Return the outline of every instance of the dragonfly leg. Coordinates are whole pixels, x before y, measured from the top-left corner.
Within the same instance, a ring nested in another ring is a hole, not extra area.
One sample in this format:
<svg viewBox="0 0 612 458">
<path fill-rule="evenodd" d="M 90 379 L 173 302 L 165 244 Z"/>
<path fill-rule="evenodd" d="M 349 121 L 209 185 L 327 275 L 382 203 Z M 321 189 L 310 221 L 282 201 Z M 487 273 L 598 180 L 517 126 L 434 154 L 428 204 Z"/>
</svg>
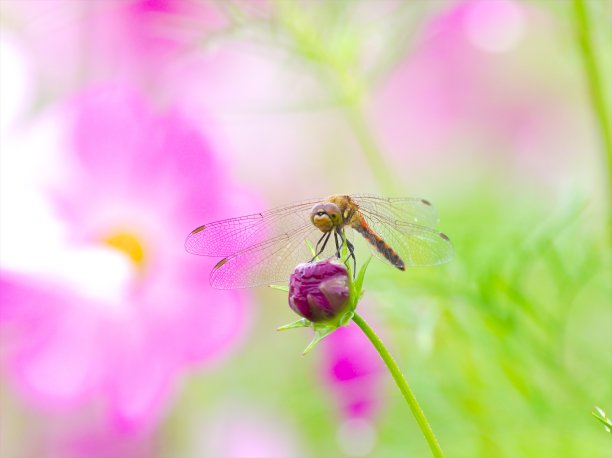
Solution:
<svg viewBox="0 0 612 458">
<path fill-rule="evenodd" d="M 320 253 L 319 248 L 319 246 L 323 240 L 327 235 L 328 238 L 328 233 L 323 233 L 319 240 L 318 241 L 315 248 L 315 253 Z M 316 254 L 315 257 L 317 256 Z"/>
<path fill-rule="evenodd" d="M 336 256 L 341 259 L 341 245 L 339 241 L 338 236 L 345 242 L 349 252 L 349 256 L 347 258 L 344 262 L 348 262 L 352 257 L 354 266 L 353 271 L 353 275 L 355 278 L 356 270 L 356 258 L 354 252 L 354 245 L 347 239 L 346 239 L 344 234 L 338 230 L 334 232 L 334 236 L 336 245 Z"/>
<path fill-rule="evenodd" d="M 338 238 L 338 235 L 341 235 L 336 231 L 334 231 L 334 239 L 336 247 L 336 257 L 341 258 L 340 245 Z"/>
<path fill-rule="evenodd" d="M 356 258 L 354 252 L 354 245 L 347 239 L 346 241 L 347 247 L 349 251 L 349 256 L 348 256 L 346 261 L 348 261 L 352 256 L 353 260 L 353 264 L 354 266 L 353 271 L 353 275 L 355 278 L 356 270 Z"/>
<path fill-rule="evenodd" d="M 332 232 L 328 232 L 324 234 L 323 235 L 317 244 L 317 247 L 324 237 L 324 239 L 323 244 L 321 248 L 317 250 L 317 252 L 313 257 L 310 262 L 313 262 L 318 256 L 322 254 L 328 242 Z"/>
</svg>

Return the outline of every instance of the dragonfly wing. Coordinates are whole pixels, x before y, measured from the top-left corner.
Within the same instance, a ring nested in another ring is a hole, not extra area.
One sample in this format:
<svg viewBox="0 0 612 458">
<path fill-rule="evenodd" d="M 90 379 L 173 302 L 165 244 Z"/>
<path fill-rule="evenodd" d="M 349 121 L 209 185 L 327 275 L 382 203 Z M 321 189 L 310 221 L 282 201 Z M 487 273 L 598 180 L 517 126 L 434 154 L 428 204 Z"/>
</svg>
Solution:
<svg viewBox="0 0 612 458">
<path fill-rule="evenodd" d="M 311 199 L 305 201 L 255 214 L 213 222 L 194 229 L 187 237 L 185 241 L 185 248 L 189 253 L 206 256 L 229 256 L 252 245 L 256 245 L 268 239 L 272 239 L 283 234 L 290 234 L 307 224 L 311 225 L 310 218 L 310 209 L 323 199 Z"/>
<path fill-rule="evenodd" d="M 364 215 L 384 219 L 395 220 L 427 227 L 435 228 L 439 222 L 439 218 L 435 209 L 429 201 L 419 198 L 391 197 L 383 197 L 372 195 L 356 195 L 352 197 L 355 201 Z"/>
<path fill-rule="evenodd" d="M 210 283 L 213 287 L 221 289 L 231 289 L 274 284 L 287 283 L 292 272 L 298 264 L 310 261 L 314 255 L 314 250 L 323 233 L 309 222 L 293 233 L 285 233 L 247 248 L 221 260 L 210 273 Z M 320 259 L 334 256 L 336 249 L 332 234 Z"/>
<path fill-rule="evenodd" d="M 370 228 L 388 244 L 404 261 L 405 266 L 431 266 L 441 264 L 451 260 L 454 253 L 452 244 L 446 235 L 431 228 L 401 221 L 394 221 L 363 215 Z M 387 263 L 392 264 L 387 258 L 372 246 L 373 253 L 379 258 Z"/>
</svg>

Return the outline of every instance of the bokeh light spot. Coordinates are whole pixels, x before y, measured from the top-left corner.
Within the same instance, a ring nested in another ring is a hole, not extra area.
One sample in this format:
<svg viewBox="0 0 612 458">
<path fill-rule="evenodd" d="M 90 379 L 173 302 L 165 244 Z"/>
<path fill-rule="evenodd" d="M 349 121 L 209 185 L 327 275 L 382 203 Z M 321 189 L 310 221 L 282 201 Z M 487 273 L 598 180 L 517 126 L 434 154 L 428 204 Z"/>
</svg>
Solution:
<svg viewBox="0 0 612 458">
<path fill-rule="evenodd" d="M 337 435 L 338 446 L 345 455 L 352 457 L 360 457 L 369 455 L 372 451 L 376 443 L 377 438 L 377 434 L 375 429 L 371 422 L 363 418 L 349 418 L 340 425 Z"/>
<path fill-rule="evenodd" d="M 523 11 L 514 1 L 506 0 L 480 0 L 469 10 L 465 18 L 465 31 L 469 40 L 476 48 L 489 53 L 498 53 L 507 52 L 517 45 L 524 33 L 525 25 L 525 19 Z"/>
</svg>

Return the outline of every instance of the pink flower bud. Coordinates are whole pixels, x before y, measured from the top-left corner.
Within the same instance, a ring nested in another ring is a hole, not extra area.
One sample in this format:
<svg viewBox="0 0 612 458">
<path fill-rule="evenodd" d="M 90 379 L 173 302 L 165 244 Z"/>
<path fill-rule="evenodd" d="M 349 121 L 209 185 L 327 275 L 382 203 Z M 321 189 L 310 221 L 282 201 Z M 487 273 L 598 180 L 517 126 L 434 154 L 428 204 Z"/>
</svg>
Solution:
<svg viewBox="0 0 612 458">
<path fill-rule="evenodd" d="M 329 321 L 337 316 L 349 302 L 349 285 L 348 272 L 345 265 L 334 261 L 326 260 L 301 264 L 296 267 L 290 278 L 289 295 L 289 304 L 292 310 L 301 316 L 313 322 Z"/>
</svg>

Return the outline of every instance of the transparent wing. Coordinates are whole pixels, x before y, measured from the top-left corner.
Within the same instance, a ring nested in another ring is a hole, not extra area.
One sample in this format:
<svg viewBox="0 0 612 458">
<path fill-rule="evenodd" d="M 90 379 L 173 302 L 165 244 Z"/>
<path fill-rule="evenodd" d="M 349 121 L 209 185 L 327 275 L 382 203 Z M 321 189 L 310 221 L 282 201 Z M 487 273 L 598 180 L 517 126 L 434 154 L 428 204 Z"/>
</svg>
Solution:
<svg viewBox="0 0 612 458">
<path fill-rule="evenodd" d="M 292 234 L 306 224 L 313 225 L 310 221 L 310 209 L 316 204 L 325 199 L 312 199 L 286 206 L 280 207 L 263 212 L 240 217 L 227 219 L 206 224 L 195 229 L 188 235 L 185 241 L 185 248 L 189 253 L 206 256 L 228 256 L 248 247 L 285 234 Z"/>
<path fill-rule="evenodd" d="M 363 194 L 351 196 L 358 205 L 363 214 L 367 216 L 377 216 L 383 219 L 387 219 L 420 225 L 426 227 L 435 228 L 439 222 L 439 220 L 436 210 L 430 202 L 421 198 L 391 197 L 384 197 Z"/>
<path fill-rule="evenodd" d="M 429 266 L 441 264 L 451 260 L 454 253 L 452 244 L 446 235 L 431 228 L 410 223 L 391 219 L 372 214 L 364 215 L 364 218 L 371 229 L 377 234 L 392 248 L 397 252 L 407 266 Z M 379 251 L 372 247 L 372 252 L 381 260 L 390 263 Z"/>
<path fill-rule="evenodd" d="M 285 233 L 249 247 L 221 260 L 210 273 L 210 283 L 213 287 L 221 289 L 230 289 L 284 283 L 288 281 L 291 273 L 298 264 L 310 261 L 313 256 L 313 250 L 323 233 L 309 222 L 292 233 Z M 322 259 L 336 255 L 336 248 L 333 232 L 320 258 Z"/>
</svg>

